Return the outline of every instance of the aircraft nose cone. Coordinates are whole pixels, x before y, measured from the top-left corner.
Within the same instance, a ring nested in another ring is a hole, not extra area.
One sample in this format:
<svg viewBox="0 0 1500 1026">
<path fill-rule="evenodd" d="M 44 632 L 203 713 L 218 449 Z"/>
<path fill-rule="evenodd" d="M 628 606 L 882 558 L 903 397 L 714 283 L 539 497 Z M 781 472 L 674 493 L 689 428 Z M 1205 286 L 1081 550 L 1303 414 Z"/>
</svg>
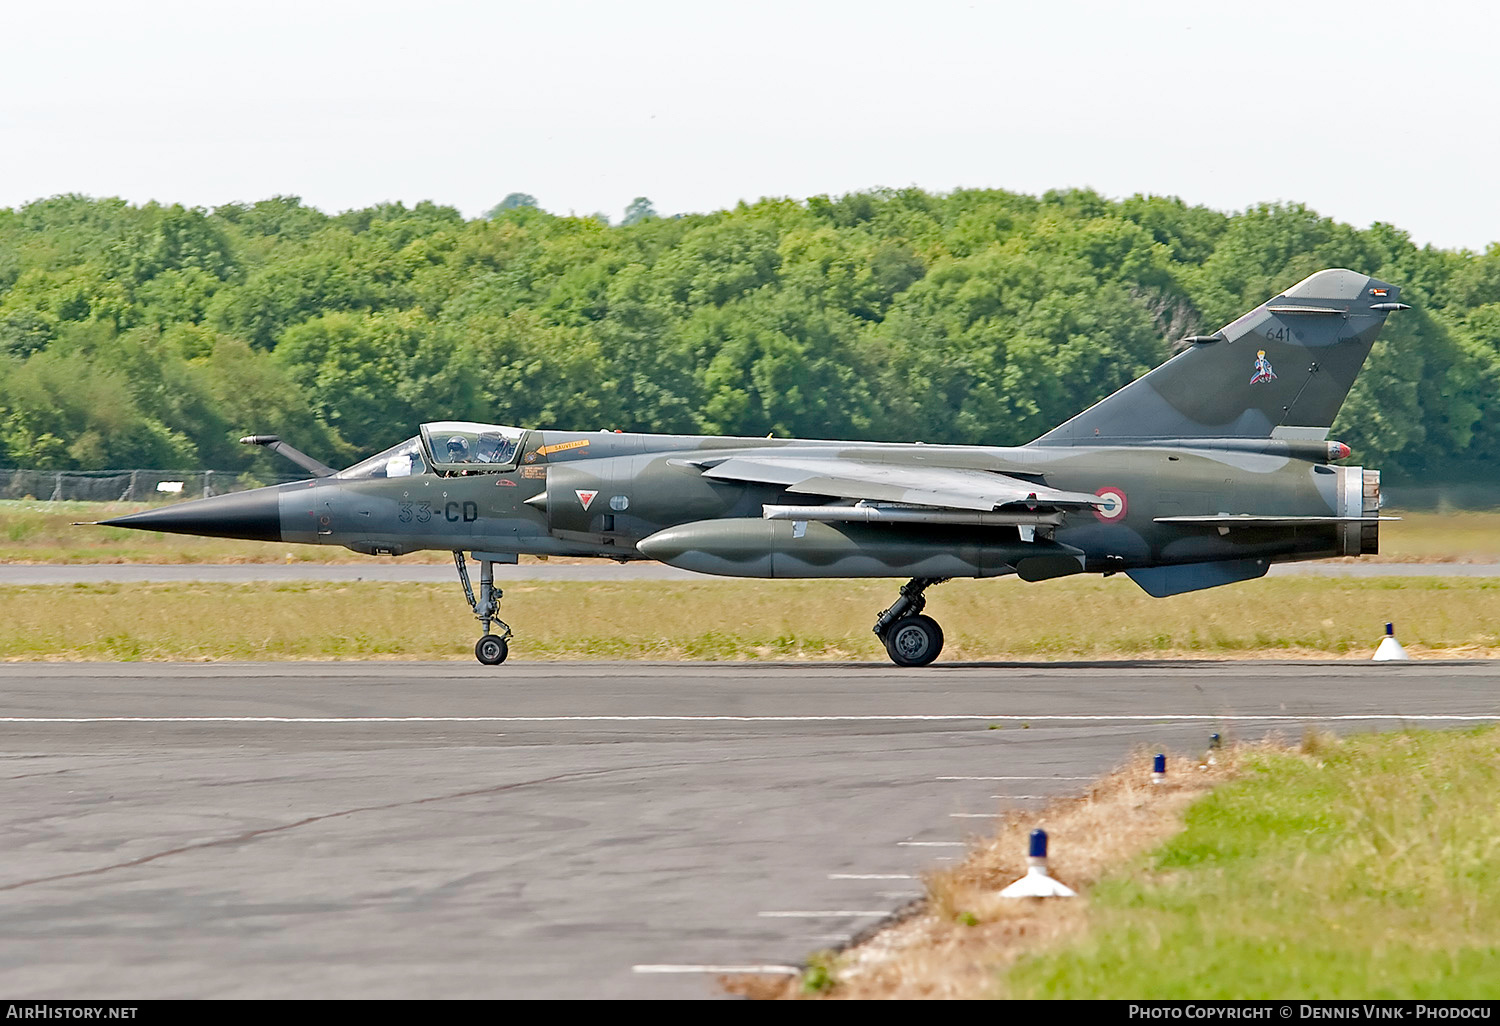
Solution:
<svg viewBox="0 0 1500 1026">
<path fill-rule="evenodd" d="M 282 541 L 279 502 L 280 487 L 271 487 L 204 498 L 102 521 L 101 525 L 172 533 L 264 541 Z"/>
</svg>

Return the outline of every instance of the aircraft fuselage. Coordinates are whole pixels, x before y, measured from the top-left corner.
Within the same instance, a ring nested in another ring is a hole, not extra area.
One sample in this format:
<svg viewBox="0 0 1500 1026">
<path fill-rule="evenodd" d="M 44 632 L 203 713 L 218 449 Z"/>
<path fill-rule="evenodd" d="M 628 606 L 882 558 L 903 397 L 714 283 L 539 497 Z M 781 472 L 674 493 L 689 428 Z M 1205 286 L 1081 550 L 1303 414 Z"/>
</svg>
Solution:
<svg viewBox="0 0 1500 1026">
<path fill-rule="evenodd" d="M 1161 517 L 1265 516 L 1358 517 L 1374 510 L 1361 468 L 1329 465 L 1324 445 L 1269 442 L 1236 448 L 1137 446 L 1011 448 L 784 440 L 641 434 L 529 431 L 516 466 L 443 475 L 431 472 L 402 477 L 322 478 L 172 506 L 132 517 L 133 527 L 224 536 L 224 506 L 231 502 L 260 511 L 242 536 L 297 543 L 341 545 L 362 553 L 397 555 L 427 549 L 661 560 L 704 572 L 741 576 L 994 576 L 1012 572 L 1027 553 L 1078 551 L 1082 572 L 1108 572 L 1209 561 L 1314 559 L 1374 550 L 1373 527 L 1326 522 L 1217 524 L 1156 522 Z M 999 472 L 1068 491 L 1118 496 L 1108 508 L 1036 515 L 1032 524 L 987 522 L 977 513 L 972 523 L 824 522 L 812 518 L 766 519 L 766 508 L 809 509 L 817 500 L 773 484 L 718 480 L 703 475 L 702 461 L 771 449 L 877 462 Z M 703 523 L 696 549 L 691 531 L 676 544 L 647 541 L 665 530 Z M 743 535 L 745 556 L 735 559 L 735 536 Z"/>
</svg>

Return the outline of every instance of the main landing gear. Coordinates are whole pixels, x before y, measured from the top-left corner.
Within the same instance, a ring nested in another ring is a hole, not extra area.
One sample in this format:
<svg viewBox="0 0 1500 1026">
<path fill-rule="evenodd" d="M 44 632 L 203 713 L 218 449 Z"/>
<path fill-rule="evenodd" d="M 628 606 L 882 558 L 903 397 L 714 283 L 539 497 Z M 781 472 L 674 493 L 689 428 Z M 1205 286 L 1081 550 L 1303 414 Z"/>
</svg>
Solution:
<svg viewBox="0 0 1500 1026">
<path fill-rule="evenodd" d="M 508 657 L 508 642 L 512 635 L 510 627 L 498 618 L 499 602 L 504 592 L 494 586 L 493 566 L 496 561 L 515 562 L 515 557 L 492 559 L 489 553 L 474 553 L 480 564 L 480 589 L 477 601 L 472 588 L 463 552 L 454 551 L 454 560 L 467 599 L 475 616 L 481 623 L 484 633 L 475 646 L 475 655 L 479 662 L 486 665 L 500 665 Z M 503 632 L 497 635 L 491 632 L 492 620 Z"/>
<path fill-rule="evenodd" d="M 926 602 L 924 592 L 928 587 L 945 582 L 948 578 L 914 578 L 901 588 L 898 599 L 879 615 L 873 630 L 884 644 L 891 660 L 899 666 L 913 667 L 927 665 L 936 659 L 945 643 L 941 626 L 932 618 L 921 614 Z"/>
</svg>

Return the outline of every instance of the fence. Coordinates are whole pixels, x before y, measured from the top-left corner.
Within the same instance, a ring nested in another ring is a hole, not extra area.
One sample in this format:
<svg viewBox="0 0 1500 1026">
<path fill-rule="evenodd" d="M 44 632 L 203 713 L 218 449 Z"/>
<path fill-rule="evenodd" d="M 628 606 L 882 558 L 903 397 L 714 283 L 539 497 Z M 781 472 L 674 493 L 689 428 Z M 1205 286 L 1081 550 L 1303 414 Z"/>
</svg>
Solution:
<svg viewBox="0 0 1500 1026">
<path fill-rule="evenodd" d="M 307 475 L 253 475 L 238 471 L 133 469 L 90 471 L 59 471 L 0 468 L 0 499 L 29 499 L 49 501 L 119 501 L 144 502 L 193 498 L 244 490 L 265 485 L 304 479 Z"/>
</svg>

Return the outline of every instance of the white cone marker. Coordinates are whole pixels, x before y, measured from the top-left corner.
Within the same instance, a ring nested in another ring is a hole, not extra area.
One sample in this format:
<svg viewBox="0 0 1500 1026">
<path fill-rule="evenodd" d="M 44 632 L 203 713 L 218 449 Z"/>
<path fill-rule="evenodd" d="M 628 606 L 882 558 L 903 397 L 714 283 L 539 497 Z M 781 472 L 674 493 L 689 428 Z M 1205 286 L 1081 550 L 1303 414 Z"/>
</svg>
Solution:
<svg viewBox="0 0 1500 1026">
<path fill-rule="evenodd" d="M 1373 657 L 1373 661 L 1408 661 L 1409 657 L 1402 646 L 1395 638 L 1393 624 L 1389 622 L 1385 624 L 1387 634 L 1380 643 Z"/>
<path fill-rule="evenodd" d="M 1032 830 L 1030 837 L 1027 874 L 999 892 L 1001 898 L 1052 897 L 1069 897 L 1076 896 L 1074 891 L 1051 877 L 1047 870 L 1047 836 L 1044 830 Z"/>
<path fill-rule="evenodd" d="M 1153 763 L 1152 780 L 1153 784 L 1164 784 L 1166 781 L 1166 756 L 1162 753 L 1158 753 L 1154 758 Z"/>
</svg>

